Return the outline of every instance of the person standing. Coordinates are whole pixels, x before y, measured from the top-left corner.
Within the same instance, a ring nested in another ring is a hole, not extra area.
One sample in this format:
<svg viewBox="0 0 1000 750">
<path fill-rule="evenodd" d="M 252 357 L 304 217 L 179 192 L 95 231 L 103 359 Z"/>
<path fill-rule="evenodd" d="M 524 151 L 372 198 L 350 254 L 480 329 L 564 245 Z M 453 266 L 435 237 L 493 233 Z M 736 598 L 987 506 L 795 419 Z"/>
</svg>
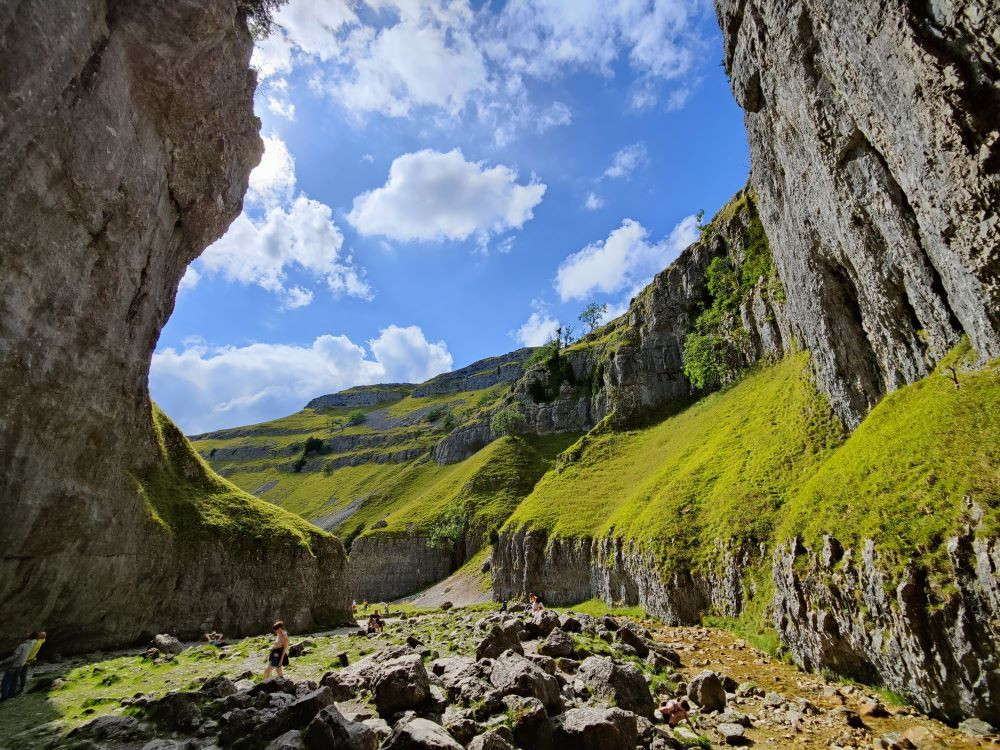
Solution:
<svg viewBox="0 0 1000 750">
<path fill-rule="evenodd" d="M 36 639 L 33 633 L 32 636 L 19 644 L 11 655 L 0 663 L 0 670 L 3 670 L 3 676 L 0 682 L 0 700 L 6 700 L 12 698 L 17 694 L 21 676 L 21 670 L 26 664 Z"/>
<path fill-rule="evenodd" d="M 268 679 L 271 675 L 272 670 L 276 670 L 277 677 L 283 677 L 283 667 L 288 665 L 288 657 L 289 637 L 283 621 L 278 620 L 271 628 L 275 636 L 275 640 L 269 653 L 268 665 L 264 673 L 264 679 Z"/>
<path fill-rule="evenodd" d="M 30 667 L 34 665 L 38 654 L 46 639 L 46 634 L 43 630 L 33 634 L 33 643 L 26 662 L 20 671 L 19 682 L 16 690 L 16 694 L 20 694 L 24 690 L 29 674 Z"/>
</svg>

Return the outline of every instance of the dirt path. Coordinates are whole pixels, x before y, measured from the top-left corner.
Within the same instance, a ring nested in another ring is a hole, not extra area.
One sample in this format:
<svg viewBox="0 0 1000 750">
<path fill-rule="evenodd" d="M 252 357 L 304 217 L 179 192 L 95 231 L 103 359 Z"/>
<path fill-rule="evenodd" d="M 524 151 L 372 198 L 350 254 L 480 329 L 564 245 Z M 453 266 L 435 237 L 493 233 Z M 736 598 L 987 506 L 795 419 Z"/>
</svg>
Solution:
<svg viewBox="0 0 1000 750">
<path fill-rule="evenodd" d="M 483 577 L 480 571 L 473 566 L 467 566 L 457 571 L 447 578 L 420 592 L 397 600 L 402 603 L 425 607 L 438 607 L 447 602 L 451 602 L 454 607 L 461 607 L 485 603 L 492 601 L 492 590 L 483 588 Z"/>
<path fill-rule="evenodd" d="M 755 649 L 726 631 L 702 628 L 654 626 L 648 623 L 656 639 L 671 645 L 680 655 L 684 666 L 680 671 L 687 682 L 706 668 L 730 677 L 738 683 L 753 683 L 759 690 L 754 694 L 736 698 L 729 707 L 748 716 L 752 721 L 745 735 L 757 748 L 914 748 L 918 749 L 1000 747 L 1000 740 L 972 737 L 926 717 L 907 707 L 882 704 L 878 695 L 868 688 L 826 682 L 821 676 L 802 672 Z M 875 709 L 872 716 L 872 707 L 877 704 L 884 710 Z M 851 727 L 859 718 L 862 726 Z"/>
</svg>

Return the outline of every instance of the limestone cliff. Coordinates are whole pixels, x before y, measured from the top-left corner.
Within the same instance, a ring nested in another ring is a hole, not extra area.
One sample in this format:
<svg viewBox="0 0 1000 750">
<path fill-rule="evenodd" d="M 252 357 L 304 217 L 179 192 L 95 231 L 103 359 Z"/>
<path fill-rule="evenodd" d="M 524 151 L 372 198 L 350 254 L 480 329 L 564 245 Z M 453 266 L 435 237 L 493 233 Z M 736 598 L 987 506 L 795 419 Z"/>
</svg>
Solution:
<svg viewBox="0 0 1000 750">
<path fill-rule="evenodd" d="M 232 545 L 215 520 L 189 540 L 160 521 L 143 491 L 145 478 L 175 476 L 181 496 L 198 498 L 191 512 L 211 511 L 212 493 L 197 492 L 185 483 L 200 481 L 196 469 L 169 472 L 146 388 L 150 357 L 186 267 L 238 215 L 249 172 L 262 152 L 251 104 L 256 80 L 247 66 L 253 42 L 234 0 L 179 0 L 172 3 L 20 0 L 0 9 L 0 306 L 0 497 L 4 519 L 0 534 L 0 648 L 34 628 L 45 626 L 55 650 L 82 649 L 125 644 L 153 631 L 171 629 L 190 635 L 209 625 L 234 634 L 259 629 L 277 615 L 300 627 L 343 618 L 347 602 L 340 542 L 319 532 L 304 531 L 288 544 L 262 536 L 258 547 Z M 288 519 L 275 510 L 275 529 Z"/>
<path fill-rule="evenodd" d="M 714 260 L 745 281 L 739 293 L 739 305 L 717 323 L 715 334 L 726 351 L 731 377 L 759 360 L 774 360 L 791 349 L 792 342 L 780 287 L 768 271 L 771 255 L 759 221 L 754 195 L 743 189 L 705 227 L 700 238 L 632 300 L 625 315 L 563 349 L 551 350 L 548 357 L 530 365 L 493 413 L 513 406 L 522 414 L 521 433 L 543 434 L 588 430 L 607 416 L 615 427 L 647 420 L 664 409 L 686 401 L 699 392 L 685 373 L 684 348 L 689 334 L 696 331 L 703 313 L 713 305 L 709 268 Z M 488 417 L 459 427 L 435 446 L 434 456 L 441 464 L 462 460 L 495 439 Z M 725 382 L 712 382 L 705 385 L 709 390 Z"/>
<path fill-rule="evenodd" d="M 853 427 L 884 394 L 925 375 L 964 332 L 984 359 L 1000 356 L 1000 9 L 996 4 L 959 0 L 930 3 L 821 0 L 716 0 L 725 48 L 724 59 L 737 101 L 744 108 L 752 162 L 751 182 L 760 200 L 761 216 L 787 296 L 795 333 L 813 355 L 818 383 L 827 392 L 836 411 Z"/>
</svg>

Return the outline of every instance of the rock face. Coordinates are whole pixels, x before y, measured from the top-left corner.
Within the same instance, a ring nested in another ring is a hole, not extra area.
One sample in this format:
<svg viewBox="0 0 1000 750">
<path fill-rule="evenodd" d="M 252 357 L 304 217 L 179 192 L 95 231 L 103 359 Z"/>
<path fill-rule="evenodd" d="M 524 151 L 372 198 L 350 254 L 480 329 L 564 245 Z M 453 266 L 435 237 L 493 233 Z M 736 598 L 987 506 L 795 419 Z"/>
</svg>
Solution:
<svg viewBox="0 0 1000 750">
<path fill-rule="evenodd" d="M 812 353 L 819 385 L 827 392 L 836 411 L 853 427 L 883 394 L 925 375 L 964 332 L 984 359 L 1000 355 L 1000 36 L 1000 10 L 995 3 L 953 2 L 934 3 L 743 0 L 716 0 L 734 95 L 744 109 L 752 160 L 752 178 L 796 333 Z"/>
<path fill-rule="evenodd" d="M 752 232 L 759 223 L 754 197 L 747 191 L 740 191 L 712 222 L 712 231 L 686 249 L 672 265 L 663 271 L 631 302 L 628 312 L 605 329 L 586 337 L 558 354 L 564 362 L 563 373 L 556 384 L 545 362 L 528 368 L 498 409 L 516 406 L 524 417 L 520 432 L 540 434 L 589 430 L 609 414 L 615 426 L 627 426 L 670 404 L 689 398 L 693 390 L 684 372 L 683 345 L 699 314 L 712 301 L 707 284 L 707 266 L 717 258 L 726 258 L 737 269 L 745 261 Z M 742 306 L 740 320 L 733 323 L 741 330 L 735 366 L 745 367 L 763 359 L 777 359 L 792 349 L 791 331 L 783 306 L 766 279 L 761 279 Z M 460 427 L 436 444 L 432 455 L 441 464 L 453 463 L 465 459 L 496 438 L 487 420 Z"/>
<path fill-rule="evenodd" d="M 524 369 L 523 364 L 534 352 L 534 348 L 522 348 L 503 355 L 480 360 L 460 369 L 439 375 L 416 387 L 411 395 L 418 397 L 441 395 L 465 391 L 486 389 L 502 383 L 513 383 L 521 377 Z"/>
<path fill-rule="evenodd" d="M 709 609 L 732 617 L 742 612 L 745 587 L 754 585 L 744 575 L 754 558 L 746 553 L 724 555 L 725 563 L 711 575 L 706 573 L 682 575 L 666 581 L 659 576 L 657 559 L 634 543 L 617 538 L 552 538 L 538 530 L 506 529 L 501 532 L 492 556 L 492 578 L 495 595 L 499 598 L 515 598 L 529 591 L 544 592 L 545 600 L 552 605 L 569 605 L 598 596 L 606 601 L 642 604 L 649 612 L 672 624 L 696 624 Z"/>
<path fill-rule="evenodd" d="M 359 601 L 391 601 L 447 577 L 453 568 L 452 550 L 429 545 L 427 538 L 419 536 L 406 537 L 376 536 L 356 538 L 351 546 L 349 573 L 351 594 Z"/>
<path fill-rule="evenodd" d="M 886 575 L 887 563 L 870 542 L 858 550 L 844 550 L 835 539 L 827 537 L 821 550 L 807 550 L 794 541 L 774 553 L 773 574 L 776 583 L 775 614 L 779 634 L 799 661 L 808 668 L 824 666 L 840 673 L 882 683 L 913 699 L 924 712 L 956 722 L 971 715 L 995 724 L 1000 720 L 1000 576 L 1000 540 L 974 537 L 971 531 L 946 542 L 950 566 L 943 576 L 956 594 L 943 598 L 935 585 L 911 568 L 899 578 Z"/>
<path fill-rule="evenodd" d="M 178 539 L 155 520 L 137 489 L 137 481 L 163 464 L 147 390 L 149 360 L 187 264 L 220 235 L 239 212 L 250 169 L 260 159 L 259 123 L 251 111 L 255 80 L 248 66 L 252 42 L 233 0 L 103 3 L 86 0 L 25 1 L 0 10 L 0 184 L 0 391 L 0 493 L 4 522 L 0 527 L 0 651 L 30 630 L 44 626 L 54 647 L 62 651 L 120 645 L 160 631 L 196 634 L 209 625 L 233 634 L 265 628 L 270 617 L 282 616 L 293 628 L 343 618 L 348 600 L 341 578 L 345 555 L 336 539 L 316 533 L 310 547 L 268 545 L 239 552 L 220 538 Z"/>
<path fill-rule="evenodd" d="M 320 410 L 343 407 L 351 407 L 372 406 L 399 401 L 412 393 L 414 386 L 410 384 L 380 384 L 375 386 L 359 386 L 335 393 L 321 396 L 311 400 L 306 405 L 306 409 Z"/>
</svg>

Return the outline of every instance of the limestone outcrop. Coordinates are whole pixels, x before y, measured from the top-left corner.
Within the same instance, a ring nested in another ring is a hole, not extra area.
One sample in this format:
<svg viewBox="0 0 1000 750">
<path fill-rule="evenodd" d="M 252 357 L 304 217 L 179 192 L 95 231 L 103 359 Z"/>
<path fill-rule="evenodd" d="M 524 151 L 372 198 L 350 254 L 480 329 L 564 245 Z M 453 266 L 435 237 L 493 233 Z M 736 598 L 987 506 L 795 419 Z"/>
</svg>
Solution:
<svg viewBox="0 0 1000 750">
<path fill-rule="evenodd" d="M 558 352 L 558 362 L 546 361 L 529 366 L 494 412 L 514 406 L 523 416 L 519 431 L 534 434 L 586 431 L 608 416 L 614 426 L 627 426 L 647 419 L 667 406 L 688 400 L 696 391 L 684 372 L 683 347 L 699 316 L 713 301 L 708 288 L 708 266 L 720 258 L 738 271 L 747 261 L 751 243 L 759 224 L 755 198 L 749 190 L 742 190 L 721 210 L 699 239 L 631 301 L 628 311 L 617 320 Z M 739 370 L 762 360 L 775 360 L 792 349 L 791 326 L 774 280 L 761 276 L 747 294 L 736 319 L 729 321 L 725 334 L 733 343 L 733 366 Z M 463 460 L 496 438 L 487 418 L 460 427 L 437 443 L 432 454 L 440 464 Z"/>
<path fill-rule="evenodd" d="M 356 600 L 376 602 L 390 601 L 411 593 L 447 577 L 455 568 L 452 548 L 445 546 L 434 546 L 426 536 L 395 537 L 374 535 L 360 537 L 351 544 L 350 567 L 350 590 Z"/>
<path fill-rule="evenodd" d="M 266 628 L 269 618 L 281 616 L 296 628 L 343 619 L 348 609 L 343 550 L 337 540 L 317 530 L 262 536 L 258 545 L 239 545 L 206 527 L 188 537 L 183 524 L 171 526 L 149 503 L 149 477 L 173 477 L 180 483 L 170 497 L 197 510 L 213 493 L 236 491 L 199 472 L 200 463 L 182 437 L 174 444 L 170 468 L 146 388 L 150 358 L 187 264 L 223 232 L 240 210 L 249 172 L 263 153 L 252 106 L 255 78 L 247 66 L 253 43 L 235 0 L 181 0 L 170 2 L 24 1 L 5 4 L 0 12 L 0 291 L 0 499 L 0 650 L 33 628 L 45 627 L 53 649 L 64 652 L 125 644 L 160 631 L 197 635 L 208 625 L 234 635 Z M 275 525 L 295 520 L 272 508 Z M 258 502 L 239 494 L 234 502 Z"/>
<path fill-rule="evenodd" d="M 524 363 L 533 353 L 533 348 L 526 347 L 498 356 L 482 359 L 460 369 L 441 374 L 417 386 L 413 392 L 413 396 L 420 397 L 449 394 L 465 391 L 486 389 L 496 385 L 515 382 L 522 376 Z"/>
<path fill-rule="evenodd" d="M 1000 28 L 1000 9 L 994 4 L 960 0 L 938 3 L 741 0 L 715 0 L 724 39 L 724 62 L 737 100 L 744 109 L 752 162 L 751 180 L 787 298 L 795 333 L 812 354 L 819 386 L 848 425 L 855 426 L 883 394 L 926 375 L 964 332 L 985 360 L 1000 355 Z"/>
</svg>

